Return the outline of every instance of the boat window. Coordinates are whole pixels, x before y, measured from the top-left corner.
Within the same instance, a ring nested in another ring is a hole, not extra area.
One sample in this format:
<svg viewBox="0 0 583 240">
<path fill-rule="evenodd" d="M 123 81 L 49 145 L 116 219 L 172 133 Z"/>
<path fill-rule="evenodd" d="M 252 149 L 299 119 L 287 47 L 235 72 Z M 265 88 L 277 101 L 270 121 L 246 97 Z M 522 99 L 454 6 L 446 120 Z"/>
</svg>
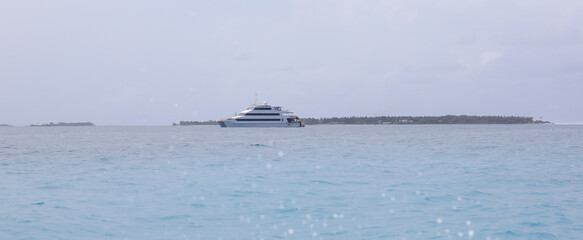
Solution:
<svg viewBox="0 0 583 240">
<path fill-rule="evenodd" d="M 280 121 L 282 120 L 278 118 L 276 119 L 245 119 L 237 118 L 236 121 Z"/>
<path fill-rule="evenodd" d="M 271 108 L 269 107 L 255 107 L 254 110 L 271 110 Z"/>
<path fill-rule="evenodd" d="M 278 113 L 247 113 L 243 115 L 252 116 L 277 116 L 281 114 Z"/>
</svg>

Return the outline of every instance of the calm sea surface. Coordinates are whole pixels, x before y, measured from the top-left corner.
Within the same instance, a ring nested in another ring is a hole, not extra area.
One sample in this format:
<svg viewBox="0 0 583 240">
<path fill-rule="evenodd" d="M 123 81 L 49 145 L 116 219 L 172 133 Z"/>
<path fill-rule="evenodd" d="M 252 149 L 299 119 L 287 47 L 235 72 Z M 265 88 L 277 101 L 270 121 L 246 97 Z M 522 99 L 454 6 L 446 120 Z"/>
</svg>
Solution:
<svg viewBox="0 0 583 240">
<path fill-rule="evenodd" d="M 583 125 L 416 125 L 412 126 L 310 126 L 298 129 L 260 128 L 230 129 L 216 126 L 168 127 L 0 127 L 0 239 L 348 239 L 581 239 L 583 235 Z"/>
</svg>

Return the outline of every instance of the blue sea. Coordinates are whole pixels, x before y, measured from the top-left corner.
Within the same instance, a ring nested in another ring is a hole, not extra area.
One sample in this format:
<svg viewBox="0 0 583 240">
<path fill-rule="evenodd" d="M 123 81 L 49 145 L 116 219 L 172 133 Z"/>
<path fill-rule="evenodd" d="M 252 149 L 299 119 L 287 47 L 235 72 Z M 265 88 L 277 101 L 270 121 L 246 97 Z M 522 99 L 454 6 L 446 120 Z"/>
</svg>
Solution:
<svg viewBox="0 0 583 240">
<path fill-rule="evenodd" d="M 390 125 L 384 126 L 331 125 L 300 128 L 221 128 L 217 126 L 166 127 L 0 127 L 0 239 L 333 239 L 581 239 L 583 235 L 583 125 Z"/>
</svg>

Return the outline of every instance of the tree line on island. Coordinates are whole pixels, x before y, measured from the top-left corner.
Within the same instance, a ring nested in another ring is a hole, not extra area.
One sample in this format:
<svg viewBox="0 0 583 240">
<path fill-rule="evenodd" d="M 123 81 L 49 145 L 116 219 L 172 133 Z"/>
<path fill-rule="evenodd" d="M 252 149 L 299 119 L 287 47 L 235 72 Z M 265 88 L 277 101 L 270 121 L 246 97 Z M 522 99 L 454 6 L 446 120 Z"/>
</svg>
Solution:
<svg viewBox="0 0 583 240">
<path fill-rule="evenodd" d="M 489 116 L 447 115 L 445 116 L 389 116 L 367 117 L 342 117 L 320 118 L 305 118 L 301 120 L 306 124 L 316 125 L 319 124 L 530 124 L 549 123 L 551 122 L 534 120 L 533 117 L 507 116 Z"/>
<path fill-rule="evenodd" d="M 508 116 L 479 116 L 457 115 L 447 115 L 445 116 L 386 116 L 364 117 L 341 117 L 319 118 L 302 118 L 301 122 L 307 125 L 321 125 L 344 124 L 376 125 L 389 124 L 397 124 L 401 125 L 414 124 L 540 124 L 551 123 L 547 121 L 536 120 L 532 117 Z M 181 121 L 173 124 L 173 126 L 206 125 L 217 125 L 218 121 Z"/>
<path fill-rule="evenodd" d="M 183 126 L 200 125 L 219 125 L 218 121 L 210 120 L 208 121 L 182 121 L 173 123 L 172 126 Z"/>
<path fill-rule="evenodd" d="M 29 126 L 36 127 L 42 127 L 67 126 L 95 126 L 93 123 L 89 122 L 60 122 L 56 123 L 50 122 L 51 123 L 34 124 Z"/>
</svg>

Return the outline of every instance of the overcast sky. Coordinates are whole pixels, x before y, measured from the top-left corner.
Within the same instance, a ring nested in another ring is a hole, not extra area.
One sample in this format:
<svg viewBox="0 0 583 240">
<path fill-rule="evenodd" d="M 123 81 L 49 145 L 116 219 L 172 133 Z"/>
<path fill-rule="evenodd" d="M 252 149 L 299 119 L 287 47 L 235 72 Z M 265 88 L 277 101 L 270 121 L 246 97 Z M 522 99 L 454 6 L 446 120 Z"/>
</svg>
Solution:
<svg viewBox="0 0 583 240">
<path fill-rule="evenodd" d="M 216 120 L 230 116 L 252 104 L 256 92 L 261 100 L 288 108 L 301 117 L 436 115 L 508 115 L 529 116 L 560 123 L 583 123 L 583 0 L 469 1 L 465 0 L 423 1 L 184 1 L 46 1 L 1 1 L 0 6 L 0 124 L 27 125 L 36 123 L 89 121 L 99 125 L 167 125 L 180 120 Z"/>
</svg>

